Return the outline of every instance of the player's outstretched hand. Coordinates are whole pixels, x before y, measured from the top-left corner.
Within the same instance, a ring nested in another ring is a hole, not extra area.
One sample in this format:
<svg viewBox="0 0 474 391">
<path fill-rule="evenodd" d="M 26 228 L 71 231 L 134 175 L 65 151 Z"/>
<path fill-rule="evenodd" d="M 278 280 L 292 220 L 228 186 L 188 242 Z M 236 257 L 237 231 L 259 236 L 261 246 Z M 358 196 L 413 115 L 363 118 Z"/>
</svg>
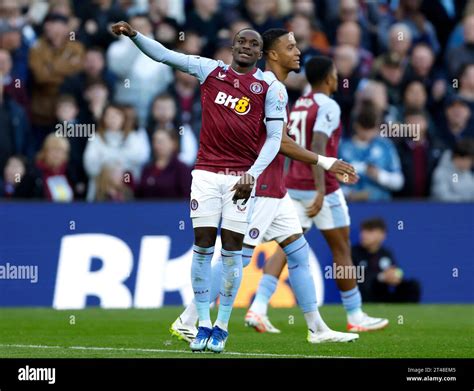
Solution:
<svg viewBox="0 0 474 391">
<path fill-rule="evenodd" d="M 328 171 L 333 173 L 339 181 L 345 184 L 355 184 L 359 180 L 359 176 L 358 176 L 354 167 L 350 164 L 342 160 L 336 160 L 333 164 Z"/>
<path fill-rule="evenodd" d="M 123 34 L 124 35 L 128 37 L 132 37 L 136 35 L 137 33 L 127 22 L 121 21 L 120 22 L 113 24 L 111 28 L 113 33 L 119 36 Z"/>
<path fill-rule="evenodd" d="M 246 202 L 250 197 L 253 187 L 255 183 L 255 179 L 251 175 L 246 173 L 241 178 L 233 187 L 230 191 L 235 191 L 233 198 L 233 202 L 236 203 L 238 199 L 242 199 Z"/>
</svg>

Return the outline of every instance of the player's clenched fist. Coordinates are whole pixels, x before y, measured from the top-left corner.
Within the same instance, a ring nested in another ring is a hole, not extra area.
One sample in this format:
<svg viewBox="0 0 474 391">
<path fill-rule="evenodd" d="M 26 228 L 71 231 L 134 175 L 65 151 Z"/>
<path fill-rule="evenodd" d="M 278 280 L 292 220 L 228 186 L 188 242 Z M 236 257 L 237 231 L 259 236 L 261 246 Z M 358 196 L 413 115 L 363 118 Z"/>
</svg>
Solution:
<svg viewBox="0 0 474 391">
<path fill-rule="evenodd" d="M 111 28 L 113 33 L 117 35 L 122 35 L 122 34 L 128 37 L 132 37 L 136 35 L 137 33 L 127 22 L 121 21 L 120 22 L 113 24 Z"/>
</svg>

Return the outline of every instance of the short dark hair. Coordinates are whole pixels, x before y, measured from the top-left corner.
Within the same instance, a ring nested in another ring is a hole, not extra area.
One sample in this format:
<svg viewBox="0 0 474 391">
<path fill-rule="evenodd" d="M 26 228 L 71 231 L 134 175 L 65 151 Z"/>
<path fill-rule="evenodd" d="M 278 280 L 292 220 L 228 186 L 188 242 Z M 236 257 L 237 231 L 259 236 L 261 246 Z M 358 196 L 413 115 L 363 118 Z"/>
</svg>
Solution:
<svg viewBox="0 0 474 391">
<path fill-rule="evenodd" d="M 356 112 L 354 122 L 362 128 L 365 129 L 373 129 L 378 125 L 380 117 L 380 113 L 376 106 L 372 101 L 368 100 L 363 100 L 360 105 L 359 109 Z"/>
<path fill-rule="evenodd" d="M 245 27 L 237 32 L 233 38 L 232 42 L 234 45 L 237 36 L 242 32 L 247 30 L 255 32 L 258 35 L 260 42 L 262 45 L 263 47 L 263 39 L 261 35 L 258 31 L 251 27 Z"/>
<path fill-rule="evenodd" d="M 309 83 L 313 86 L 321 84 L 329 75 L 334 65 L 332 59 L 326 56 L 319 55 L 313 57 L 305 63 L 305 71 L 306 77 Z"/>
<path fill-rule="evenodd" d="M 263 43 L 263 49 L 264 53 L 267 53 L 273 47 L 275 43 L 280 37 L 290 33 L 286 29 L 278 28 L 267 29 L 262 35 Z"/>
<path fill-rule="evenodd" d="M 377 217 L 373 218 L 367 219 L 361 222 L 360 227 L 361 230 L 373 230 L 377 229 L 381 230 L 385 232 L 387 231 L 386 223 L 383 219 L 379 217 Z"/>
<path fill-rule="evenodd" d="M 474 155 L 474 139 L 472 138 L 465 138 L 467 139 L 460 140 L 455 144 L 452 150 L 452 157 L 473 157 Z"/>
<path fill-rule="evenodd" d="M 428 119 L 428 115 L 427 112 L 422 109 L 418 109 L 410 108 L 409 110 L 408 108 L 404 114 L 404 117 L 405 119 L 410 116 L 421 116 L 425 118 L 426 120 Z"/>
</svg>

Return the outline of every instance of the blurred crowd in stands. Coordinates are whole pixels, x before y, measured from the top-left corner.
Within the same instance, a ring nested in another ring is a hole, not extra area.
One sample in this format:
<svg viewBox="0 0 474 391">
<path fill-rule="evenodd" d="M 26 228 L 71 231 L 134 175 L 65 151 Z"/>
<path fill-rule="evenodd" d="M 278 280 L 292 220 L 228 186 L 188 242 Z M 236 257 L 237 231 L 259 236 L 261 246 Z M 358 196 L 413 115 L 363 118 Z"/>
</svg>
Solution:
<svg viewBox="0 0 474 391">
<path fill-rule="evenodd" d="M 135 29 L 177 51 L 231 62 L 232 37 L 242 28 L 252 27 L 261 33 L 269 28 L 283 27 L 293 32 L 302 53 L 302 64 L 314 55 L 325 54 L 333 58 L 339 73 L 339 89 L 334 97 L 341 106 L 344 138 L 340 146 L 340 157 L 355 165 L 361 178 L 358 184 L 343 189 L 350 200 L 387 200 L 395 198 L 414 198 L 450 201 L 474 201 L 474 0 L 86 0 L 0 0 L 0 198 L 28 198 L 58 201 L 86 200 L 91 201 L 172 198 L 188 198 L 192 167 L 196 158 L 201 122 L 200 84 L 195 78 L 149 59 L 126 37 L 117 38 L 109 31 L 112 23 L 125 19 Z M 291 103 L 308 90 L 303 68 L 301 73 L 292 73 L 286 83 Z"/>
</svg>

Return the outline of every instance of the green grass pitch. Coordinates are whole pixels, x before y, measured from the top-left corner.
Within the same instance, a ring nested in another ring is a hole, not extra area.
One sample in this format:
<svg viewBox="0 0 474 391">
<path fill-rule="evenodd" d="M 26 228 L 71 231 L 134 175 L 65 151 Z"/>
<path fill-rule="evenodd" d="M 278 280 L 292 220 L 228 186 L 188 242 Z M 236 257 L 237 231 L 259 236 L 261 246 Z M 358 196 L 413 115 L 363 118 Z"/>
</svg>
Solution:
<svg viewBox="0 0 474 391">
<path fill-rule="evenodd" d="M 369 333 L 361 333 L 358 342 L 342 344 L 331 343 L 312 345 L 306 342 L 306 328 L 303 317 L 298 308 L 286 309 L 270 309 L 269 316 L 274 325 L 283 331 L 279 335 L 260 334 L 243 326 L 244 309 L 234 309 L 230 326 L 230 334 L 225 353 L 218 355 L 211 353 L 191 353 L 188 344 L 171 336 L 168 330 L 170 325 L 181 311 L 182 307 L 168 307 L 157 310 L 106 310 L 95 308 L 77 311 L 56 310 L 41 308 L 0 308 L 0 358 L 145 358 L 149 357 L 166 358 L 288 358 L 324 357 L 333 358 L 344 357 L 367 358 L 435 358 L 474 357 L 474 305 L 380 305 L 365 305 L 363 309 L 371 315 L 388 317 L 391 323 L 385 330 Z M 345 327 L 345 314 L 341 305 L 329 305 L 321 308 L 322 316 L 332 328 L 343 331 Z M 217 316 L 214 310 L 211 317 Z"/>
</svg>

